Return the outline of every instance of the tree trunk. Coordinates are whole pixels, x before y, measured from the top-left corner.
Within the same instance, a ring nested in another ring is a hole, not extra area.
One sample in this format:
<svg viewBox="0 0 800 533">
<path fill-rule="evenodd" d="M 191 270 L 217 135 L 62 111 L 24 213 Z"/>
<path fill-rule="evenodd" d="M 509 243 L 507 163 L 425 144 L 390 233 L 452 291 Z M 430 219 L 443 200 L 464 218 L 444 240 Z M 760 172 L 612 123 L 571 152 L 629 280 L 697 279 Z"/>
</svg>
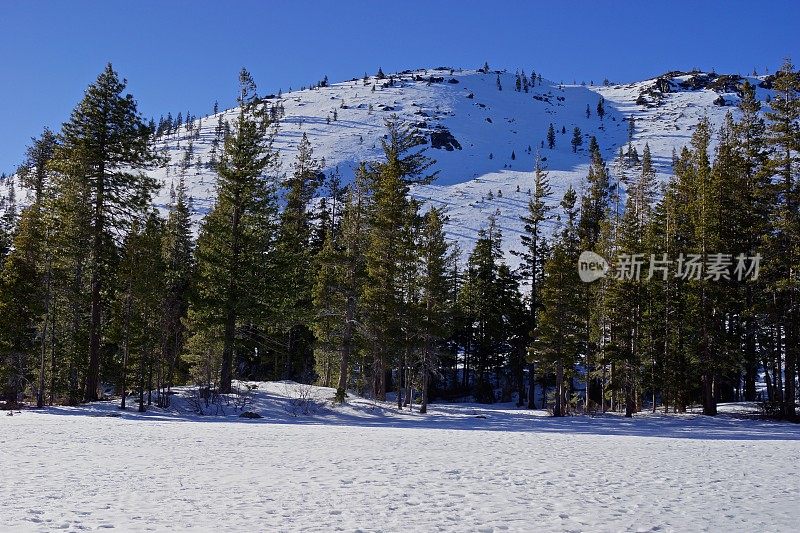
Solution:
<svg viewBox="0 0 800 533">
<path fill-rule="evenodd" d="M 525 403 L 524 361 L 525 357 L 524 355 L 525 351 L 525 346 L 518 346 L 514 349 L 518 351 L 515 371 L 516 371 L 515 379 L 518 399 L 516 404 L 518 408 L 522 407 Z"/>
<path fill-rule="evenodd" d="M 798 340 L 796 334 L 797 323 L 794 319 L 795 312 L 794 310 L 793 293 L 790 292 L 789 297 L 788 308 L 785 313 L 785 317 L 786 323 L 784 329 L 785 348 L 784 349 L 785 372 L 784 381 L 784 416 L 789 420 L 794 420 L 796 416 L 796 395 L 795 386 L 796 366 L 797 344 Z"/>
<path fill-rule="evenodd" d="M 147 380 L 148 398 L 147 405 L 150 406 L 152 405 L 153 376 L 153 363 L 151 355 L 149 350 L 149 346 L 145 346 L 145 353 L 147 357 L 147 370 L 148 376 Z"/>
<path fill-rule="evenodd" d="M 139 403 L 138 412 L 145 412 L 146 408 L 144 402 L 145 380 L 145 360 L 143 352 L 140 356 L 139 383 Z"/>
<path fill-rule="evenodd" d="M 348 296 L 346 304 L 346 311 L 345 324 L 342 341 L 339 378 L 336 397 L 339 402 L 343 403 L 345 399 L 348 381 L 349 360 L 351 356 L 353 347 L 353 337 L 355 310 L 355 297 Z"/>
<path fill-rule="evenodd" d="M 89 402 L 98 400 L 99 374 L 100 327 L 101 313 L 101 283 L 99 279 L 99 272 L 92 272 L 91 289 L 91 302 L 89 342 L 89 358 L 84 395 L 84 401 Z"/>
<path fill-rule="evenodd" d="M 227 394 L 231 392 L 232 384 L 232 368 L 234 356 L 235 327 L 236 321 L 235 311 L 229 310 L 226 315 L 224 330 L 223 357 L 222 358 L 219 392 L 223 394 Z"/>
<path fill-rule="evenodd" d="M 237 293 L 236 289 L 238 281 L 239 241 L 239 228 L 241 215 L 239 206 L 240 196 L 237 190 L 235 197 L 231 228 L 232 241 L 231 246 L 231 262 L 229 269 L 228 292 L 225 313 L 223 352 L 220 377 L 219 392 L 223 394 L 230 394 L 232 387 L 232 374 L 235 351 L 235 333 L 237 318 L 236 308 L 237 302 Z"/>
<path fill-rule="evenodd" d="M 98 170 L 98 180 L 94 213 L 92 253 L 91 296 L 91 305 L 89 331 L 89 358 L 84 395 L 84 401 L 94 401 L 98 398 L 100 351 L 100 335 L 102 312 L 102 300 L 101 295 L 102 289 L 101 272 L 101 259 L 103 243 L 104 223 L 104 164 Z"/>
<path fill-rule="evenodd" d="M 386 401 L 386 372 L 384 362 L 384 355 L 381 348 L 378 348 L 375 352 L 376 354 L 373 363 L 373 392 L 375 399 L 382 401 Z"/>
<path fill-rule="evenodd" d="M 629 362 L 626 364 L 625 375 L 625 417 L 631 418 L 636 410 L 636 404 L 634 390 L 633 365 Z"/>
<path fill-rule="evenodd" d="M 559 359 L 556 366 L 556 379 L 555 402 L 553 410 L 553 416 L 560 417 L 564 415 L 562 401 L 564 390 L 564 369 L 563 362 Z"/>
<path fill-rule="evenodd" d="M 42 328 L 41 349 L 39 375 L 39 381 L 37 393 L 37 408 L 42 408 L 44 404 L 45 372 L 47 342 L 46 344 L 47 326 L 50 309 L 50 300 L 49 296 L 50 288 L 49 276 L 48 276 L 46 301 L 45 306 L 45 314 Z"/>
<path fill-rule="evenodd" d="M 49 405 L 53 405 L 55 402 L 56 376 L 56 355 L 55 357 L 56 349 L 56 310 L 57 308 L 54 304 L 51 312 L 50 355 L 50 384 Z"/>
<path fill-rule="evenodd" d="M 402 410 L 404 398 L 404 391 L 403 387 L 406 380 L 405 370 L 403 365 L 401 361 L 398 367 L 397 388 L 396 396 L 398 410 Z"/>
<path fill-rule="evenodd" d="M 531 362 L 529 365 L 529 377 L 528 388 L 527 409 L 536 409 L 535 398 L 535 363 Z"/>
<path fill-rule="evenodd" d="M 169 368 L 167 376 L 166 391 L 164 406 L 167 409 L 170 405 L 170 395 L 173 382 L 174 372 L 180 353 L 181 337 L 181 333 L 178 328 L 175 333 L 174 344 L 169 364 Z"/>
<path fill-rule="evenodd" d="M 121 382 L 121 398 L 120 409 L 126 409 L 127 383 L 127 367 L 129 352 L 129 328 L 132 299 L 131 292 L 131 283 L 129 279 L 127 290 L 125 305 L 125 310 L 123 326 L 123 356 Z"/>
<path fill-rule="evenodd" d="M 428 397 L 429 379 L 431 359 L 432 344 L 430 336 L 426 335 L 423 345 L 423 349 L 421 371 L 421 403 L 419 412 L 423 414 L 427 413 Z M 430 301 L 429 303 L 429 310 L 430 308 Z"/>
<path fill-rule="evenodd" d="M 427 413 L 428 399 L 429 377 L 429 370 L 426 368 L 424 368 L 422 374 L 421 395 L 422 393 L 421 403 L 419 413 L 423 414 Z"/>
</svg>

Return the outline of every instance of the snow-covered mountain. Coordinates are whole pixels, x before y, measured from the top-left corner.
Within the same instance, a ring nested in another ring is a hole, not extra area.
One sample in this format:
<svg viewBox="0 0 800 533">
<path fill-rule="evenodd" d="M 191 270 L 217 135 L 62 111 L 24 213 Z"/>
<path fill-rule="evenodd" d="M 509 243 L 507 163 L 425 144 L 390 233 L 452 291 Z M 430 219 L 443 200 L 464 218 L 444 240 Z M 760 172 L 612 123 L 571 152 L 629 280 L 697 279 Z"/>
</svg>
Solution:
<svg viewBox="0 0 800 533">
<path fill-rule="evenodd" d="M 686 145 L 698 120 L 705 115 L 716 128 L 729 110 L 736 114 L 737 86 L 746 78 L 698 72 L 673 72 L 654 79 L 623 85 L 567 85 L 541 79 L 526 92 L 515 90 L 516 75 L 512 72 L 439 68 L 400 72 L 382 79 L 369 77 L 271 96 L 266 100 L 285 109 L 275 141 L 285 173 L 291 171 L 297 145 L 305 132 L 313 146 L 315 158 L 323 159 L 326 173 L 337 169 L 346 183 L 359 163 L 380 157 L 380 139 L 385 133 L 384 120 L 393 114 L 416 125 L 427 134 L 431 146 L 427 154 L 435 159 L 439 176 L 435 184 L 415 187 L 411 194 L 432 204 L 447 206 L 449 215 L 448 234 L 468 252 L 480 228 L 485 227 L 488 217 L 494 213 L 504 234 L 505 251 L 519 247 L 520 215 L 524 212 L 532 182 L 532 172 L 537 150 L 549 174 L 556 204 L 569 183 L 579 190 L 588 170 L 588 138 L 595 135 L 612 174 L 616 171 L 612 163 L 621 146 L 627 147 L 629 118 L 634 117 L 632 143 L 640 155 L 647 142 L 661 179 L 670 173 L 672 152 Z M 192 127 L 182 126 L 176 134 L 161 137 L 159 146 L 169 157 L 169 167 L 152 172 L 164 185 L 155 202 L 163 207 L 168 203 L 170 187 L 182 172 L 190 142 L 192 146 L 191 166 L 185 174 L 198 218 L 208 210 L 213 200 L 215 177 L 208 164 L 220 115 L 212 115 L 193 120 Z M 769 77 L 748 77 L 762 101 L 769 97 Z M 579 127 L 585 139 L 575 154 L 570 143 L 574 127 Z M 551 122 L 556 132 L 556 146 L 548 149 L 545 135 Z M 599 98 L 605 99 L 605 115 L 602 120 L 595 113 Z M 236 109 L 221 112 L 223 120 L 234 121 Z"/>
</svg>

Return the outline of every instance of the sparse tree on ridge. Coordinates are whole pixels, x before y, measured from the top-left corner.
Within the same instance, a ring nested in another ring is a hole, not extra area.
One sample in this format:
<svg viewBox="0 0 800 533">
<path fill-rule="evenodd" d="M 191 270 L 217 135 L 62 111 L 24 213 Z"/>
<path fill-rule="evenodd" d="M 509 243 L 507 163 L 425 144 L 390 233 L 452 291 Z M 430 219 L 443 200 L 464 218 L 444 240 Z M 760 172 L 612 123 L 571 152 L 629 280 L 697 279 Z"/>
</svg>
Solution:
<svg viewBox="0 0 800 533">
<path fill-rule="evenodd" d="M 581 131 L 578 127 L 575 127 L 573 131 L 573 136 L 571 142 L 573 153 L 576 153 L 578 148 L 583 144 L 583 140 L 582 136 Z"/>
</svg>

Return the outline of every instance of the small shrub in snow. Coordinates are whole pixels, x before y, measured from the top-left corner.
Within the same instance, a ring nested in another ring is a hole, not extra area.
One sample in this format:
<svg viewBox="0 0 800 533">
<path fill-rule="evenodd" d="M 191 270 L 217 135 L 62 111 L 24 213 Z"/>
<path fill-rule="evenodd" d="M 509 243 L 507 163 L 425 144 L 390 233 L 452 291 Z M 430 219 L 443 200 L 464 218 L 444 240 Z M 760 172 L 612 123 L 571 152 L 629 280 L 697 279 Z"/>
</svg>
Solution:
<svg viewBox="0 0 800 533">
<path fill-rule="evenodd" d="M 286 412 L 293 416 L 310 416 L 316 414 L 324 406 L 324 401 L 318 391 L 313 385 L 300 383 L 285 383 L 285 394 L 288 400 L 286 406 Z"/>
<path fill-rule="evenodd" d="M 210 387 L 197 387 L 190 390 L 186 400 L 186 404 L 189 411 L 195 414 L 202 415 L 214 415 L 225 414 L 222 397 L 218 394 L 216 390 Z"/>
</svg>

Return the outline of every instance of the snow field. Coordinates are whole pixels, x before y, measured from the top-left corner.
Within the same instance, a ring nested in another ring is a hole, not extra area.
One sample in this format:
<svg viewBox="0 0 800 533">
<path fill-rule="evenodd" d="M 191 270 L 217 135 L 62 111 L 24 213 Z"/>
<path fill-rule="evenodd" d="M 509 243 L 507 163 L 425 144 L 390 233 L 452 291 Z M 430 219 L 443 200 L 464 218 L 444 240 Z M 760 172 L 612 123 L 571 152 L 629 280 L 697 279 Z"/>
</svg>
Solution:
<svg viewBox="0 0 800 533">
<path fill-rule="evenodd" d="M 265 417 L 259 420 L 242 420 L 229 408 L 224 416 L 199 416 L 182 411 L 180 397 L 172 410 L 119 414 L 114 403 L 23 412 L 0 418 L 0 528 L 4 531 L 92 530 L 111 527 L 125 531 L 241 530 L 272 531 L 794 531 L 800 491 L 795 468 L 800 451 L 800 426 L 751 420 L 724 414 L 715 419 L 689 415 L 641 415 L 630 421 L 615 415 L 553 419 L 541 411 L 518 410 L 509 405 L 483 406 L 467 404 L 434 405 L 428 417 L 353 397 L 347 407 L 320 406 L 315 415 L 294 415 L 288 407 L 292 392 L 283 384 L 260 385 L 250 408 Z M 325 402 L 331 390 L 321 388 L 316 397 Z"/>
</svg>

